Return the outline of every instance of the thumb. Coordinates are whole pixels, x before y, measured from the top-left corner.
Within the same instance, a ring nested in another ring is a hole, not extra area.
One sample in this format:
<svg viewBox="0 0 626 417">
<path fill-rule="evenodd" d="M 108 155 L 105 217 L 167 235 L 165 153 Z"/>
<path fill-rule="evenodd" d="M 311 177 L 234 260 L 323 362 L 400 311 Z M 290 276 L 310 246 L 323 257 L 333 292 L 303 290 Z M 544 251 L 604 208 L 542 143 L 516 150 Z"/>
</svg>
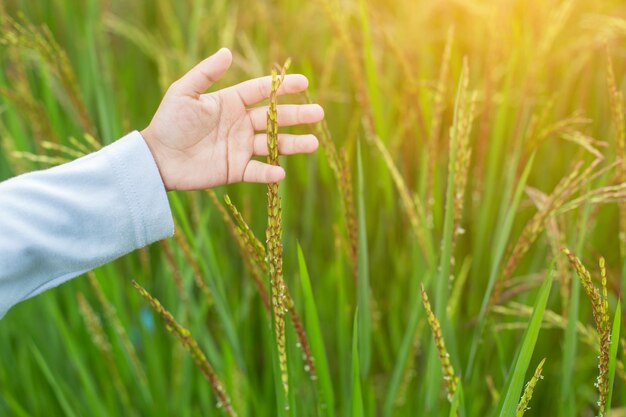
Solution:
<svg viewBox="0 0 626 417">
<path fill-rule="evenodd" d="M 203 93 L 216 81 L 220 79 L 229 68 L 232 62 L 232 54 L 230 50 L 226 48 L 221 48 L 217 52 L 200 62 L 190 70 L 182 77 L 172 85 L 177 92 L 188 95 L 198 95 Z"/>
</svg>

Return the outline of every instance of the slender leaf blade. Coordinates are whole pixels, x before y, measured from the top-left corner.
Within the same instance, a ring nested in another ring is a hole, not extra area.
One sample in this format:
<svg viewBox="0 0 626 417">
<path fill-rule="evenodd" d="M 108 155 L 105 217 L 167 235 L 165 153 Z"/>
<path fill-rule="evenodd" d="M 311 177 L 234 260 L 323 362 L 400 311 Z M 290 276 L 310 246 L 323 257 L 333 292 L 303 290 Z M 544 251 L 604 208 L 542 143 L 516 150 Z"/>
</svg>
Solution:
<svg viewBox="0 0 626 417">
<path fill-rule="evenodd" d="M 301 284 L 304 301 L 305 315 L 305 326 L 311 345 L 312 353 L 315 360 L 318 381 L 322 402 L 320 405 L 321 415 L 334 416 L 334 398 L 333 387 L 330 374 L 317 308 L 311 285 L 309 273 L 301 246 L 298 242 L 297 248 L 298 252 L 298 260 Z"/>
<path fill-rule="evenodd" d="M 549 275 L 542 285 L 538 293 L 537 297 L 529 323 L 523 337 L 514 367 L 509 377 L 506 389 L 503 394 L 499 414 L 500 417 L 514 417 L 517 406 L 523 387 L 526 373 L 528 369 L 540 330 L 543 317 L 550 293 L 554 275 L 554 268 L 551 268 Z"/>
</svg>

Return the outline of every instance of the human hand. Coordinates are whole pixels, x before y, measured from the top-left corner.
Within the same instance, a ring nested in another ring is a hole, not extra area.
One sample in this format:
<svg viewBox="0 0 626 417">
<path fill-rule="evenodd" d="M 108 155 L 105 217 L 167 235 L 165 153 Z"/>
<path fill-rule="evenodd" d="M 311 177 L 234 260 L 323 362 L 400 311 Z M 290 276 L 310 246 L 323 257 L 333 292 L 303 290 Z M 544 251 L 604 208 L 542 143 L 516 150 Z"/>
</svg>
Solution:
<svg viewBox="0 0 626 417">
<path fill-rule="evenodd" d="M 205 95 L 206 90 L 228 70 L 232 61 L 232 53 L 224 47 L 218 52 L 202 61 L 170 86 L 148 127 L 141 132 L 155 160 L 167 190 L 199 190 L 242 181 L 268 183 L 281 181 L 285 175 L 285 169 L 258 161 L 251 157 L 268 155 L 266 134 L 260 132 L 266 130 L 267 106 L 250 107 L 270 97 L 271 77 L 264 77 L 250 80 Z M 323 109 L 318 104 L 277 105 L 279 127 L 320 122 L 324 116 Z M 278 143 L 280 153 L 285 155 L 314 152 L 318 146 L 318 139 L 313 135 L 297 135 L 279 134 Z M 308 87 L 308 80 L 301 74 L 286 75 L 277 93 L 281 95 L 302 92 Z"/>
</svg>

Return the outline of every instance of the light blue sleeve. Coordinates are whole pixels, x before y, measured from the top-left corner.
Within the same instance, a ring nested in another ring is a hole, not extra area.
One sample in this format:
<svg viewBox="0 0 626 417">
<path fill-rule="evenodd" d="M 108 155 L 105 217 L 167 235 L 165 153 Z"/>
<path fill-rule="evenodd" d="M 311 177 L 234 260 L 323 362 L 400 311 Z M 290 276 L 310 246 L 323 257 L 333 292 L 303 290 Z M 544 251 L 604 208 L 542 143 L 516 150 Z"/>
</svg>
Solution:
<svg viewBox="0 0 626 417">
<path fill-rule="evenodd" d="M 135 131 L 96 152 L 60 166 L 21 175 L 0 183 L 0 319 L 14 305 L 134 250 L 172 235 L 174 231 L 173 221 L 165 189 L 153 157 L 140 133 Z"/>
</svg>

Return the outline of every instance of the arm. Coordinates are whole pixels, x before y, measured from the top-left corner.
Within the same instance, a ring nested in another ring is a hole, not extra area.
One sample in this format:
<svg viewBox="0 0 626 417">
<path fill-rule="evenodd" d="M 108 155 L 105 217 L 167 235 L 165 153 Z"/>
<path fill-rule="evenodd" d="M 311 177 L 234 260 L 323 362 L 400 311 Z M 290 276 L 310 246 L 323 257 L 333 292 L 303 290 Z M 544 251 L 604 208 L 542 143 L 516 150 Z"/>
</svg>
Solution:
<svg viewBox="0 0 626 417">
<path fill-rule="evenodd" d="M 165 190 L 151 152 L 139 132 L 134 132 L 97 152 L 63 165 L 46 170 L 28 173 L 0 183 L 0 318 L 13 305 L 127 253 L 173 234 L 173 222 Z"/>
<path fill-rule="evenodd" d="M 230 50 L 222 49 L 192 69 L 169 88 L 148 127 L 141 132 L 134 132 L 97 152 L 58 167 L 22 175 L 0 184 L 0 318 L 15 304 L 132 251 L 173 234 L 173 222 L 166 194 L 170 190 L 198 190 L 244 181 L 268 183 L 281 181 L 285 175 L 283 168 L 266 164 L 252 157 L 267 155 L 266 124 L 267 106 L 254 106 L 270 96 L 271 77 L 250 80 L 209 94 L 203 93 L 227 71 L 232 61 Z M 279 126 L 286 126 L 319 122 L 323 117 L 323 108 L 314 104 L 277 106 Z M 279 152 L 283 154 L 307 153 L 316 150 L 319 141 L 312 135 L 286 135 L 279 135 Z M 303 75 L 287 75 L 277 94 L 297 93 L 305 90 L 309 83 Z"/>
</svg>

